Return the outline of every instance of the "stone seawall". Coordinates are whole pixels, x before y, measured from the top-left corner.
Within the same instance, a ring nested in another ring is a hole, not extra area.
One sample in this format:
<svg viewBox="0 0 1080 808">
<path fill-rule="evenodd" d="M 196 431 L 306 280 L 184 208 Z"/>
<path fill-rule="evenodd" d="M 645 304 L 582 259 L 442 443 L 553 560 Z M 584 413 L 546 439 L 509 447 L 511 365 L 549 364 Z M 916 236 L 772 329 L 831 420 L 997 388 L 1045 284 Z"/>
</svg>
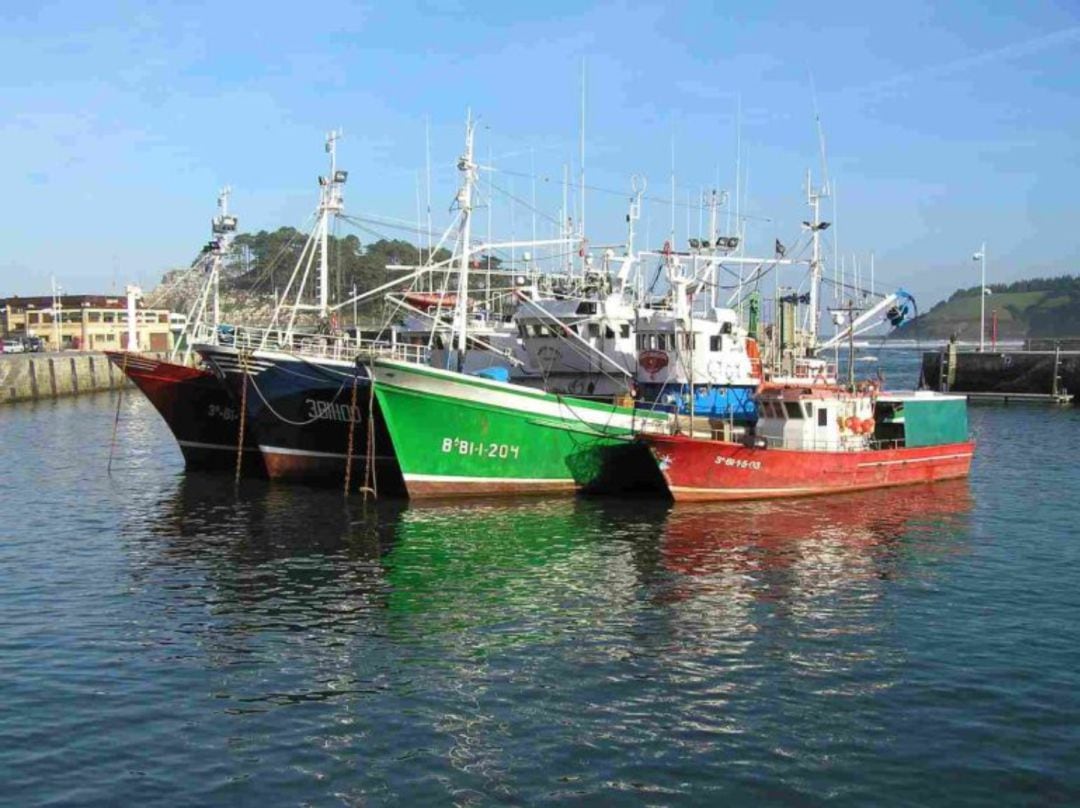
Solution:
<svg viewBox="0 0 1080 808">
<path fill-rule="evenodd" d="M 114 367 L 103 353 L 83 352 L 61 352 L 5 355 L 0 357 L 0 404 L 44 399 L 117 389 L 128 382 L 119 368 Z"/>
<path fill-rule="evenodd" d="M 923 353 L 922 376 L 927 387 L 959 393 L 992 394 L 1004 396 L 1011 394 L 1053 396 L 1064 394 L 1080 395 L 1080 353 L 1061 351 L 990 351 L 984 353 L 951 351 L 947 348 L 941 351 Z"/>
</svg>

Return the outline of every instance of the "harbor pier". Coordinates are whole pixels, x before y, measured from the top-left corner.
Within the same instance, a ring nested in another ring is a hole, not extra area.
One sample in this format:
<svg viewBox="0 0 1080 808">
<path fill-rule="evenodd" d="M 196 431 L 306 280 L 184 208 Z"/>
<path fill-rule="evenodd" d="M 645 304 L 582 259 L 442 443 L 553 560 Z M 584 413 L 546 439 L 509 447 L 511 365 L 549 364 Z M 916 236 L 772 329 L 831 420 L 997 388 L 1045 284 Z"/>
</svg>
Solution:
<svg viewBox="0 0 1080 808">
<path fill-rule="evenodd" d="M 1039 401 L 1058 403 L 1076 402 L 1075 396 L 1080 390 L 1080 351 L 1067 343 L 1069 350 L 1058 344 L 1048 346 L 1029 343 L 1021 350 L 987 351 L 983 352 L 959 351 L 954 342 L 939 350 L 923 353 L 921 374 L 924 385 L 931 389 L 965 394 L 971 399 Z"/>
<path fill-rule="evenodd" d="M 70 352 L 0 355 L 0 404 L 47 399 L 116 389 L 129 384 L 121 370 L 113 366 L 103 352 Z"/>
</svg>

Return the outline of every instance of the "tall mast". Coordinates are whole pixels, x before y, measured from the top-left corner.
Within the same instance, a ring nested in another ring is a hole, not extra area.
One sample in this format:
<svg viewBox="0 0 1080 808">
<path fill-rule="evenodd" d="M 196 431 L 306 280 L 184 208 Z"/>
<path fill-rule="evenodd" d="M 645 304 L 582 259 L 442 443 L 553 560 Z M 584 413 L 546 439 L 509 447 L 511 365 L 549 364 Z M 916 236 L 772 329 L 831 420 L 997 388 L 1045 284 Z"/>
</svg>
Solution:
<svg viewBox="0 0 1080 808">
<path fill-rule="evenodd" d="M 327 135 L 326 150 L 330 157 L 330 172 L 327 178 L 320 177 L 322 192 L 318 238 L 319 238 L 320 257 L 318 283 L 318 312 L 320 318 L 327 318 L 329 310 L 328 292 L 329 288 L 328 242 L 329 220 L 331 215 L 339 212 L 344 208 L 340 187 L 345 181 L 348 172 L 336 170 L 336 142 L 341 136 L 341 131 L 334 130 Z"/>
<path fill-rule="evenodd" d="M 586 237 L 585 228 L 586 189 L 585 180 L 585 163 L 586 153 L 585 138 L 586 116 L 586 64 L 583 56 L 582 63 L 581 94 L 580 156 L 580 201 L 579 224 L 583 244 Z M 582 270 L 584 275 L 586 257 L 582 249 Z"/>
<path fill-rule="evenodd" d="M 812 236 L 811 274 L 809 294 L 809 320 L 808 329 L 809 343 L 808 348 L 811 352 L 815 350 L 818 342 L 819 312 L 819 290 L 822 272 L 820 235 L 823 230 L 829 227 L 830 223 L 820 221 L 820 203 L 822 198 L 828 196 L 828 188 L 814 189 L 811 174 L 808 169 L 807 176 L 807 199 L 812 212 L 812 220 L 803 224 L 811 230 Z"/>
<path fill-rule="evenodd" d="M 461 213 L 460 238 L 459 285 L 456 309 L 458 355 L 457 359 L 459 371 L 463 366 L 467 343 L 466 331 L 471 229 L 472 195 L 476 169 L 473 157 L 474 126 L 470 110 L 467 119 L 465 153 L 459 160 L 458 169 L 462 176 L 462 184 L 456 200 Z"/>
<path fill-rule="evenodd" d="M 212 230 L 217 239 L 218 248 L 214 257 L 211 271 L 213 318 L 212 322 L 215 328 L 220 324 L 220 304 L 219 293 L 220 267 L 222 256 L 227 250 L 236 226 L 236 219 L 228 215 L 228 199 L 231 193 L 231 188 L 227 185 L 219 192 L 218 203 L 218 215 L 213 224 Z"/>
</svg>

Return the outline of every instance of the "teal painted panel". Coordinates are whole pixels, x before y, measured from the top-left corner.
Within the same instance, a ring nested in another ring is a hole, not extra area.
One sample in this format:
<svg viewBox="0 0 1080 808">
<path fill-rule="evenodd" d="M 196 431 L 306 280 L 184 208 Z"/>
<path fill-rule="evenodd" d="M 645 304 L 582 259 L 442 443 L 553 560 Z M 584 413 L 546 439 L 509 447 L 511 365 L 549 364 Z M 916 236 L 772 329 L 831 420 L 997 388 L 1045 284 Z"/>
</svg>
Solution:
<svg viewBox="0 0 1080 808">
<path fill-rule="evenodd" d="M 905 446 L 915 447 L 964 442 L 969 440 L 966 400 L 961 399 L 909 399 L 904 402 L 903 411 L 905 426 Z"/>
</svg>

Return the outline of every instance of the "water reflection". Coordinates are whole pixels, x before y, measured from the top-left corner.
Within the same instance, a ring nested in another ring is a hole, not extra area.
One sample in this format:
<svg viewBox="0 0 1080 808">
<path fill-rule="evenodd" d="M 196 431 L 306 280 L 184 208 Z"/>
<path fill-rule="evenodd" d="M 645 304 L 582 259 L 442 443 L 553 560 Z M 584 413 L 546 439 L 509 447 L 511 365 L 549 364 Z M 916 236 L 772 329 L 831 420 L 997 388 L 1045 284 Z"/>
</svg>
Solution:
<svg viewBox="0 0 1080 808">
<path fill-rule="evenodd" d="M 539 788 L 572 791 L 581 766 L 558 751 L 566 747 L 635 750 L 635 755 L 704 755 L 739 738 L 777 732 L 786 712 L 760 709 L 784 694 L 848 698 L 892 686 L 898 669 L 897 644 L 881 640 L 891 618 L 880 604 L 896 582 L 931 573 L 942 554 L 952 552 L 971 501 L 964 484 L 840 498 L 764 504 L 674 506 L 666 502 L 571 499 L 421 504 L 360 502 L 335 493 L 245 480 L 238 489 L 218 478 L 188 474 L 153 492 L 132 495 L 121 520 L 130 584 L 145 614 L 131 629 L 145 660 L 182 680 L 207 681 L 214 709 L 229 718 L 241 738 L 273 726 L 293 756 L 307 758 L 320 781 L 363 771 L 365 786 L 393 795 L 403 774 L 427 773 L 405 789 L 434 800 L 480 794 L 515 799 L 512 787 L 537 753 L 559 762 Z M 589 794 L 608 787 L 590 780 Z"/>
<path fill-rule="evenodd" d="M 939 558 L 963 551 L 972 501 L 966 480 L 893 490 L 861 493 L 841 497 L 740 504 L 687 504 L 672 507 L 660 540 L 662 564 L 677 575 L 660 595 L 670 615 L 672 636 L 679 636 L 678 655 L 716 660 L 718 651 L 726 655 L 728 667 L 737 667 L 752 659 L 759 665 L 773 654 L 783 658 L 790 673 L 831 682 L 859 682 L 855 689 L 891 687 L 890 678 L 876 678 L 873 671 L 887 668 L 881 655 L 897 653 L 895 645 L 882 640 L 893 619 L 882 601 L 897 583 L 935 573 Z M 741 687 L 757 688 L 757 681 L 742 680 Z"/>
</svg>

